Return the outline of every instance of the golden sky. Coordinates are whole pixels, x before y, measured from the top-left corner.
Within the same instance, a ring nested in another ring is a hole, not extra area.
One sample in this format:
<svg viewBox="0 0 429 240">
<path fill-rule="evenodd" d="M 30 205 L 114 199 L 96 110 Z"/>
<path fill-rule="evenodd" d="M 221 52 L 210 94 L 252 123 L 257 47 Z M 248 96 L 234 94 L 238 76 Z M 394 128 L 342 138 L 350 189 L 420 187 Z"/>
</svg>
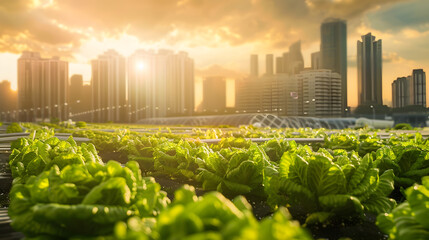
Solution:
<svg viewBox="0 0 429 240">
<path fill-rule="evenodd" d="M 113 48 L 125 56 L 130 56 L 137 48 L 154 49 L 162 48 L 187 51 L 195 61 L 198 76 L 202 76 L 212 73 L 222 74 L 231 79 L 249 74 L 249 55 L 253 53 L 260 54 L 260 72 L 264 73 L 264 54 L 271 53 L 280 56 L 294 41 L 301 40 L 302 44 L 305 66 L 310 66 L 310 54 L 319 49 L 320 39 L 320 24 L 327 17 L 339 17 L 347 20 L 348 40 L 348 97 L 350 106 L 356 106 L 357 99 L 356 41 L 364 34 L 371 32 L 379 39 L 383 39 L 383 97 L 385 105 L 391 103 L 391 82 L 398 77 L 409 75 L 414 67 L 429 71 L 429 0 L 423 0 L 214 0 L 16 0 L 0 0 L 0 80 L 9 80 L 16 88 L 16 61 L 23 50 L 40 51 L 43 57 L 60 56 L 70 62 L 70 74 L 83 74 L 85 82 L 91 80 L 89 61 L 108 49 Z M 202 94 L 197 91 L 197 99 Z M 229 106 L 233 100 L 230 96 Z"/>
</svg>

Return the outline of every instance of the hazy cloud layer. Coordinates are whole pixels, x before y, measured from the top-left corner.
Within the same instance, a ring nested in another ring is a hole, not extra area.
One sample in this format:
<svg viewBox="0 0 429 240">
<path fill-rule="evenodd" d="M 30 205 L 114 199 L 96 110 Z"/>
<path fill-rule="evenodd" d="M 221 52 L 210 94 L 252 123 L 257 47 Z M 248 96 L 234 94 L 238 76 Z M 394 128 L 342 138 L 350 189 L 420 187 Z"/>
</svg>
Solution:
<svg viewBox="0 0 429 240">
<path fill-rule="evenodd" d="M 244 77 L 244 75 L 240 72 L 228 69 L 219 65 L 211 65 L 210 67 L 203 69 L 196 69 L 195 71 L 195 75 L 198 77 L 204 78 L 208 77 L 219 76 L 236 79 Z"/>
<path fill-rule="evenodd" d="M 401 0 L 263 0 L 181 0 L 177 1 L 167 0 L 63 0 L 59 1 L 41 0 L 36 1 L 24 0 L 0 0 L 0 52 L 18 52 L 27 49 L 45 52 L 52 54 L 71 54 L 86 39 L 93 37 L 100 39 L 107 37 L 114 37 L 124 33 L 136 36 L 143 42 L 152 42 L 163 41 L 168 44 L 175 44 L 181 41 L 189 46 L 197 46 L 202 45 L 215 47 L 220 43 L 227 43 L 233 46 L 251 43 L 267 45 L 274 49 L 283 49 L 296 40 L 303 39 L 304 44 L 318 41 L 320 22 L 326 17 L 339 17 L 347 19 L 354 19 L 366 12 L 384 5 L 392 4 Z"/>
</svg>

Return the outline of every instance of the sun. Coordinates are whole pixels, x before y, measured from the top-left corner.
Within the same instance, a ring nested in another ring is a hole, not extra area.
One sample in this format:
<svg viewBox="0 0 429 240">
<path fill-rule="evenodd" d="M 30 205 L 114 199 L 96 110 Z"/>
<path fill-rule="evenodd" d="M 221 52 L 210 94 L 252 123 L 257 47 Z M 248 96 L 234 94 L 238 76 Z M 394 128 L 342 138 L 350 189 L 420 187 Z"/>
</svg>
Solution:
<svg viewBox="0 0 429 240">
<path fill-rule="evenodd" d="M 142 71 L 146 69 L 146 66 L 144 62 L 137 62 L 136 64 L 136 68 L 140 71 Z"/>
</svg>

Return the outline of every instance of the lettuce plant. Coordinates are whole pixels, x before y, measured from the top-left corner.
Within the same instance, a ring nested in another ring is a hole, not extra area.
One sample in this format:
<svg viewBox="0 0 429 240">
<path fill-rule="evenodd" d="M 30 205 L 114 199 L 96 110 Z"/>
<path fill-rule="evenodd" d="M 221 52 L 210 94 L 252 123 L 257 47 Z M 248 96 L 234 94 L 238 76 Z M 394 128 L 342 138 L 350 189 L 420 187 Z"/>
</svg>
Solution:
<svg viewBox="0 0 429 240">
<path fill-rule="evenodd" d="M 61 169 L 56 165 L 36 176 L 30 176 L 25 184 L 14 184 L 10 193 L 11 201 L 9 211 L 9 215 L 12 221 L 11 225 L 15 230 L 24 233 L 27 237 L 39 236 L 59 238 L 65 238 L 81 236 L 99 236 L 111 234 L 116 223 L 127 219 L 132 216 L 151 217 L 158 215 L 161 210 L 165 208 L 169 200 L 164 192 L 160 192 L 160 186 L 152 178 L 143 179 L 137 162 L 128 162 L 125 167 L 114 161 L 109 161 L 106 165 L 93 162 L 85 164 L 69 164 Z"/>
<path fill-rule="evenodd" d="M 391 146 L 385 146 L 377 151 L 374 155 L 375 165 L 383 172 L 389 169 L 393 170 L 395 174 L 395 184 L 396 186 L 405 188 L 411 186 L 415 183 L 419 183 L 422 177 L 429 175 L 429 148 L 423 144 L 417 144 L 411 141 Z"/>
<path fill-rule="evenodd" d="M 354 215 L 361 216 L 365 211 L 377 214 L 387 212 L 397 204 L 394 200 L 387 197 L 393 189 L 393 171 L 389 170 L 379 176 L 378 169 L 374 167 L 371 154 L 361 158 L 355 153 L 339 155 L 334 158 L 324 148 L 315 153 L 308 147 L 300 147 L 295 151 L 286 152 L 280 161 L 278 174 L 267 178 L 265 186 L 269 197 L 268 202 L 273 206 L 288 205 L 295 209 L 299 209 L 306 217 L 306 223 L 324 222 L 332 218 Z"/>
<path fill-rule="evenodd" d="M 406 189 L 405 193 L 407 201 L 399 205 L 390 213 L 380 214 L 377 218 L 377 226 L 385 233 L 389 235 L 389 239 L 401 239 L 406 240 L 425 239 L 429 239 L 429 207 L 428 209 L 429 201 L 429 176 L 422 177 L 422 185 L 416 184 L 413 186 Z"/>
<path fill-rule="evenodd" d="M 61 169 L 70 164 L 102 163 L 101 159 L 98 155 L 96 150 L 93 144 L 82 143 L 79 147 L 71 136 L 67 141 L 60 141 L 59 138 L 46 136 L 34 140 L 27 138 L 21 138 L 11 144 L 12 153 L 9 158 L 9 165 L 14 179 L 14 183 L 25 183 L 30 176 L 36 176 L 45 170 L 49 170 L 52 166 L 56 165 Z"/>
<path fill-rule="evenodd" d="M 183 187 L 175 192 L 175 200 L 155 220 L 146 218 L 141 219 L 131 218 L 126 222 L 118 223 L 115 228 L 115 239 L 123 240 L 128 239 L 163 239 L 167 240 L 182 239 L 244 239 L 248 240 L 265 239 L 269 240 L 286 239 L 312 239 L 305 230 L 300 227 L 298 222 L 290 220 L 290 216 L 285 208 L 280 209 L 271 217 L 258 222 L 253 215 L 251 207 L 244 197 L 239 196 L 231 200 L 227 199 L 221 194 L 217 192 L 208 193 L 201 197 L 196 197 L 194 188 L 185 184 Z"/>
<path fill-rule="evenodd" d="M 258 146 L 254 144 L 248 149 L 236 149 L 226 148 L 221 150 L 221 151 L 210 154 L 199 169 L 199 173 L 196 179 L 203 183 L 202 184 L 204 190 L 216 190 L 228 196 L 236 196 L 242 194 L 264 195 L 263 184 L 263 180 L 265 172 L 270 172 L 270 169 L 275 167 L 269 161 L 264 151 Z"/>
<path fill-rule="evenodd" d="M 288 141 L 284 139 L 279 138 L 275 138 L 265 142 L 261 145 L 261 147 L 265 152 L 269 158 L 271 160 L 270 161 L 278 163 L 282 157 L 283 153 L 296 148 L 297 146 L 296 142 L 294 141 Z"/>
<path fill-rule="evenodd" d="M 175 178 L 186 180 L 192 180 L 196 178 L 197 169 L 203 164 L 203 159 L 207 158 L 209 154 L 213 152 L 205 143 L 197 142 L 192 142 L 184 140 L 180 140 L 178 143 L 168 142 L 168 141 L 161 144 L 155 149 L 154 154 L 154 170 L 157 174 L 166 175 Z"/>
</svg>

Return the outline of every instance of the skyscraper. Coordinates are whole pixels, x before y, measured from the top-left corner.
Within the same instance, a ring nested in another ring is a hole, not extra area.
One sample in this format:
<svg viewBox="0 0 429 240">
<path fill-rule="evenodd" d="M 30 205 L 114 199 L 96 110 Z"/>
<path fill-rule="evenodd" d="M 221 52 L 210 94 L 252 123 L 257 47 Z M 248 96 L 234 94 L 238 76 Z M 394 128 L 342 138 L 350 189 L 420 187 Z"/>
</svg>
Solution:
<svg viewBox="0 0 429 240">
<path fill-rule="evenodd" d="M 214 76 L 212 77 L 208 77 L 204 79 L 203 84 L 203 109 L 216 112 L 224 111 L 226 107 L 226 81 L 224 77 L 218 76 Z"/>
<path fill-rule="evenodd" d="M 412 90 L 413 88 L 412 103 L 414 105 L 420 105 L 424 107 L 426 107 L 426 75 L 423 69 L 414 69 L 412 75 Z"/>
<path fill-rule="evenodd" d="M 287 62 L 284 67 L 287 71 L 288 73 L 293 74 L 297 74 L 301 72 L 304 68 L 304 63 L 303 56 L 301 50 L 301 41 L 294 42 L 289 48 L 288 58 Z"/>
<path fill-rule="evenodd" d="M 127 121 L 126 111 L 127 107 L 126 102 L 126 81 L 125 62 L 125 58 L 113 50 L 108 50 L 96 59 L 91 61 L 92 71 L 92 77 L 91 81 L 92 91 L 92 108 L 94 112 L 92 114 L 92 121 L 97 122 L 104 122 L 108 121 L 119 122 L 123 122 Z"/>
<path fill-rule="evenodd" d="M 131 120 L 133 121 L 145 118 L 164 117 L 168 116 L 191 115 L 194 111 L 194 61 L 190 58 L 186 52 L 181 52 L 175 53 L 172 51 L 160 49 L 157 53 L 153 51 L 138 50 L 133 55 L 128 58 L 128 91 L 129 105 L 131 105 Z"/>
<path fill-rule="evenodd" d="M 394 108 L 399 108 L 411 105 L 418 105 L 426 107 L 426 77 L 425 72 L 421 69 L 414 69 L 411 76 L 405 77 L 399 77 L 394 81 L 392 83 L 392 104 Z"/>
<path fill-rule="evenodd" d="M 413 94 L 412 85 L 412 80 L 411 76 L 407 76 L 409 77 L 399 77 L 395 80 L 392 83 L 392 104 L 393 108 L 399 108 L 404 107 L 410 105 L 412 105 L 411 100 L 413 99 L 412 94 Z"/>
<path fill-rule="evenodd" d="M 376 41 L 374 36 L 370 33 L 362 36 L 362 41 L 358 40 L 357 44 L 357 48 L 358 86 L 358 105 L 371 104 L 376 104 L 383 105 L 382 96 L 382 43 L 381 39 Z"/>
<path fill-rule="evenodd" d="M 324 21 L 321 26 L 321 48 L 320 46 L 321 68 L 324 69 L 329 69 L 341 75 L 341 103 L 342 115 L 345 115 L 348 104 L 347 101 L 347 28 L 346 21 L 339 19 L 329 18 Z"/>
<path fill-rule="evenodd" d="M 18 60 L 18 105 L 19 119 L 22 121 L 33 121 L 37 119 L 58 118 L 65 121 L 69 116 L 68 107 L 69 94 L 68 71 L 68 62 L 60 60 L 58 57 L 48 58 L 41 58 L 39 53 L 25 51 Z"/>
<path fill-rule="evenodd" d="M 316 69 L 321 69 L 321 57 L 320 50 L 319 52 L 315 52 L 311 54 L 311 69 L 318 70 Z"/>
<path fill-rule="evenodd" d="M 276 57 L 276 74 L 279 74 L 284 73 L 283 62 L 283 58 L 281 57 Z"/>
<path fill-rule="evenodd" d="M 273 54 L 267 54 L 266 57 L 266 70 L 265 74 L 268 75 L 273 75 L 274 71 L 274 58 Z"/>
<path fill-rule="evenodd" d="M 250 68 L 250 76 L 253 77 L 258 77 L 259 75 L 259 70 L 258 59 L 258 55 L 254 54 L 251 55 Z"/>
</svg>

